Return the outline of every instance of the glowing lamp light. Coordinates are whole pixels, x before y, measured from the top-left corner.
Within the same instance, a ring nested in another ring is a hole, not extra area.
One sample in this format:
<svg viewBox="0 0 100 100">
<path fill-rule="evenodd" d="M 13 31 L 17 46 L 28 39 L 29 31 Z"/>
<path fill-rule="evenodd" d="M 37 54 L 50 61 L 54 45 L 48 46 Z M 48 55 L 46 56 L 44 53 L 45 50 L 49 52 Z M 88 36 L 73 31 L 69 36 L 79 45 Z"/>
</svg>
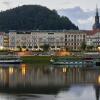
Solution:
<svg viewBox="0 0 100 100">
<path fill-rule="evenodd" d="M 68 56 L 72 54 L 70 52 L 65 50 L 66 49 L 62 49 L 62 50 L 56 52 L 56 55 L 59 56 Z"/>
<path fill-rule="evenodd" d="M 3 46 L 0 46 L 0 50 L 3 50 Z"/>
<path fill-rule="evenodd" d="M 98 47 L 99 52 L 100 51 L 100 47 Z"/>
<path fill-rule="evenodd" d="M 24 48 L 22 48 L 23 53 L 25 51 L 27 50 Z"/>
<path fill-rule="evenodd" d="M 100 74 L 98 77 L 98 82 L 100 85 Z"/>
</svg>

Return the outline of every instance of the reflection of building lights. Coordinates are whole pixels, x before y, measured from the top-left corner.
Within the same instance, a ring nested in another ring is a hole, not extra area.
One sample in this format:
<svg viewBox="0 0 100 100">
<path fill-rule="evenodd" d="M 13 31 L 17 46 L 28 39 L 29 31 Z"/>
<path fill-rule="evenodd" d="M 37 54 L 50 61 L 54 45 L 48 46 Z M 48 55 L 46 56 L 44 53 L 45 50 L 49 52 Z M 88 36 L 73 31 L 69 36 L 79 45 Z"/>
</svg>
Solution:
<svg viewBox="0 0 100 100">
<path fill-rule="evenodd" d="M 63 71 L 64 73 L 68 71 L 67 70 L 66 68 L 63 68 Z"/>
<path fill-rule="evenodd" d="M 9 74 L 13 74 L 13 67 L 9 67 Z"/>
<path fill-rule="evenodd" d="M 24 64 L 22 64 L 22 75 L 25 75 L 26 73 L 26 65 Z"/>
<path fill-rule="evenodd" d="M 4 72 L 3 71 L 1 67 L 0 69 L 0 73 Z"/>
<path fill-rule="evenodd" d="M 22 75 L 25 75 L 26 71 L 26 68 L 24 67 L 22 67 Z"/>
<path fill-rule="evenodd" d="M 80 71 L 79 67 L 78 69 L 77 69 L 79 73 Z"/>
</svg>

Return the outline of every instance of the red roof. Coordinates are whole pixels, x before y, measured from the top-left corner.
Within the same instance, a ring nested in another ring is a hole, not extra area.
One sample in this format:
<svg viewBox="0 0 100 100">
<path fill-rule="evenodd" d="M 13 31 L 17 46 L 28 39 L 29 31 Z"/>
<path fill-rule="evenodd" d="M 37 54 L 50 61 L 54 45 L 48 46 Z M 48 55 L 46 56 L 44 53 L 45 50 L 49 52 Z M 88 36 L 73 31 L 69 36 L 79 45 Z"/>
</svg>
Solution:
<svg viewBox="0 0 100 100">
<path fill-rule="evenodd" d="M 4 32 L 0 32 L 0 35 L 4 35 Z"/>
<path fill-rule="evenodd" d="M 100 32 L 100 29 L 95 29 L 97 30 L 88 30 L 84 31 L 88 34 L 86 35 L 93 35 L 97 33 L 98 32 Z"/>
</svg>

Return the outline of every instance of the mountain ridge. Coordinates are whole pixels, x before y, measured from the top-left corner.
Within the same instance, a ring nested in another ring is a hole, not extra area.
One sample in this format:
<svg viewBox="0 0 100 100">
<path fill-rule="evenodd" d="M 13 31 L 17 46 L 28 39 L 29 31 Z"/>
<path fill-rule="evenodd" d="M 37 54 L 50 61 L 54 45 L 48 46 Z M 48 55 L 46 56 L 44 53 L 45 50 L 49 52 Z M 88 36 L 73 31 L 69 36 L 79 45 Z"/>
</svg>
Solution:
<svg viewBox="0 0 100 100">
<path fill-rule="evenodd" d="M 68 30 L 72 29 L 76 30 L 79 28 L 76 26 L 70 21 L 68 17 L 58 15 L 57 11 L 53 10 L 49 10 L 47 7 L 45 7 L 38 5 L 25 5 L 18 7 L 4 11 L 0 12 L 0 31 L 16 30 L 61 30 L 65 29 Z"/>
</svg>

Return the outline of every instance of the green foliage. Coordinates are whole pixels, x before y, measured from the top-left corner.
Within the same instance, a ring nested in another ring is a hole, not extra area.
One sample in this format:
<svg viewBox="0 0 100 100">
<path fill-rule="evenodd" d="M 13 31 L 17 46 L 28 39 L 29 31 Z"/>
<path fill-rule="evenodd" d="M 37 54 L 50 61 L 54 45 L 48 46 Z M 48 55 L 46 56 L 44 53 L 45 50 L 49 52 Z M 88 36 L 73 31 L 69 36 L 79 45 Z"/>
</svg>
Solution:
<svg viewBox="0 0 100 100">
<path fill-rule="evenodd" d="M 38 48 L 38 46 L 34 46 L 34 48 Z"/>
<path fill-rule="evenodd" d="M 45 51 L 48 51 L 50 46 L 48 44 L 44 44 L 43 47 L 44 52 Z"/>
<path fill-rule="evenodd" d="M 73 29 L 77 30 L 79 28 L 73 24 L 68 18 L 63 16 L 64 17 L 60 17 L 55 10 L 49 10 L 48 8 L 37 5 L 26 5 L 19 7 L 15 8 L 5 11 L 1 12 L 0 15 L 0 31 L 16 30 L 59 30 L 66 29 L 68 30 Z"/>
<path fill-rule="evenodd" d="M 17 46 L 17 48 L 20 50 L 18 51 L 22 51 L 22 50 L 21 46 Z"/>
<path fill-rule="evenodd" d="M 87 46 L 87 50 L 90 51 L 92 50 L 94 46 L 90 45 L 92 46 Z"/>
<path fill-rule="evenodd" d="M 32 47 L 33 46 L 29 46 L 30 50 Z"/>
<path fill-rule="evenodd" d="M 26 48 L 26 46 L 22 46 L 22 48 Z"/>
<path fill-rule="evenodd" d="M 82 42 L 81 46 L 81 50 L 85 50 L 86 48 L 86 43 L 84 42 Z"/>
<path fill-rule="evenodd" d="M 32 64 L 30 63 L 39 64 L 46 64 L 50 63 L 50 61 L 51 57 L 49 56 L 25 56 L 21 57 L 21 58 L 24 64 L 25 63 L 29 63 Z"/>
</svg>

